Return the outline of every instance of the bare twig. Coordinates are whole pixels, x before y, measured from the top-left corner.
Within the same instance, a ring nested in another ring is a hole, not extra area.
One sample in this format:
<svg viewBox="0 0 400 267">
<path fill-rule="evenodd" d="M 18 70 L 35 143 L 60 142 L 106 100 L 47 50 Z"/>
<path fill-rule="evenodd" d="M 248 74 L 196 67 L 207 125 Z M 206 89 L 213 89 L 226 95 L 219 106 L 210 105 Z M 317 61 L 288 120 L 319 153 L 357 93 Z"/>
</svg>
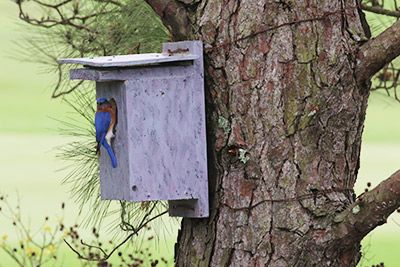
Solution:
<svg viewBox="0 0 400 267">
<path fill-rule="evenodd" d="M 399 86 L 400 82 L 400 69 L 396 67 L 394 63 L 390 63 L 382 69 L 374 78 L 376 82 L 372 88 L 371 89 L 372 91 L 379 90 L 385 90 L 385 91 L 388 96 L 392 96 L 392 91 L 396 101 L 400 102 L 400 98 L 397 93 L 397 87 Z"/>
<path fill-rule="evenodd" d="M 112 4 L 116 6 L 120 7 L 124 6 L 118 1 L 110 0 L 94 0 L 97 2 L 101 3 L 105 3 Z"/>
<path fill-rule="evenodd" d="M 88 246 L 90 248 L 95 248 L 101 251 L 104 257 L 100 258 L 96 258 L 84 256 L 78 251 L 70 244 L 64 239 L 64 241 L 71 250 L 77 255 L 79 259 L 83 259 L 89 261 L 94 261 L 103 262 L 110 258 L 120 247 L 128 241 L 135 235 L 137 235 L 139 231 L 152 221 L 168 213 L 168 210 L 165 210 L 165 211 L 158 214 L 147 220 L 144 219 L 148 217 L 146 216 L 145 216 L 140 225 L 133 230 L 125 239 L 112 249 L 110 253 L 107 254 L 101 247 L 96 246 L 88 245 L 81 241 L 81 244 Z"/>
<path fill-rule="evenodd" d="M 380 6 L 373 6 L 365 4 L 361 4 L 361 8 L 366 11 L 382 15 L 389 16 L 393 17 L 400 18 L 400 11 L 396 10 L 389 10 L 384 8 Z M 396 2 L 395 0 L 394 2 Z"/>
<path fill-rule="evenodd" d="M 4 205 L 5 209 L 0 209 L 1 216 L 12 222 L 19 242 L 19 247 L 15 246 L 15 244 L 11 246 L 7 243 L 5 237 L 0 244 L 0 249 L 10 256 L 13 261 L 19 266 L 41 266 L 47 262 L 55 261 L 57 252 L 55 253 L 58 249 L 62 241 L 59 237 L 60 231 L 56 226 L 52 232 L 50 226 L 48 226 L 49 220 L 48 216 L 36 232 L 32 231 L 23 221 L 21 211 L 19 198 L 17 198 L 17 204 L 15 207 L 11 206 L 7 199 L 3 195 L 0 199 L 2 206 Z M 41 241 L 35 241 L 35 239 L 40 234 L 42 238 Z M 47 255 L 47 249 L 53 246 L 53 250 Z"/>
<path fill-rule="evenodd" d="M 92 2 L 97 3 L 94 7 L 87 3 L 70 0 L 56 1 L 32 0 L 33 3 L 45 10 L 43 12 L 48 14 L 40 18 L 32 15 L 25 10 L 25 4 L 27 1 L 19 0 L 15 2 L 18 6 L 20 19 L 29 24 L 43 28 L 49 29 L 61 26 L 58 34 L 65 35 L 65 43 L 69 45 L 74 51 L 78 52 L 81 57 L 87 54 L 96 53 L 101 48 L 103 48 L 102 44 L 98 44 L 89 46 L 87 44 L 95 41 L 100 33 L 94 22 L 96 17 L 102 16 L 113 13 L 119 12 L 123 4 L 117 0 L 92 0 Z M 65 90 L 61 90 L 61 87 L 64 87 L 65 76 L 63 71 L 59 65 L 55 64 L 57 67 L 58 78 L 52 94 L 52 98 L 56 98 L 61 97 L 70 93 L 81 86 L 81 82 Z M 56 56 L 52 55 L 50 51 L 47 51 L 30 40 L 29 44 L 52 61 L 56 62 Z M 103 52 L 107 53 L 104 47 Z"/>
<path fill-rule="evenodd" d="M 63 73 L 61 67 L 61 65 L 58 65 L 57 68 L 58 77 L 57 82 L 53 90 L 52 96 L 50 97 L 55 98 L 57 98 L 61 96 L 69 94 L 82 85 L 84 81 L 80 81 L 75 85 L 68 89 L 69 90 L 59 92 L 59 90 L 61 87 L 63 80 Z"/>
<path fill-rule="evenodd" d="M 20 261 L 11 251 L 4 247 L 1 247 L 1 249 L 13 259 L 18 265 L 18 266 L 23 267 L 25 266 L 23 262 Z"/>
<path fill-rule="evenodd" d="M 54 5 L 46 3 L 45 3 L 41 1 L 37 0 L 33 0 L 33 2 L 39 3 L 38 4 L 46 7 L 53 8 L 57 9 L 73 1 L 74 0 L 66 0 L 57 4 L 52 4 Z M 20 0 L 18 4 L 21 4 L 22 0 L 21 2 Z"/>
<path fill-rule="evenodd" d="M 74 1 L 70 0 L 66 0 L 61 2 L 57 4 L 50 4 L 42 1 L 36 0 L 32 1 L 41 7 L 46 8 L 53 13 L 57 14 L 56 17 L 49 15 L 45 17 L 41 17 L 40 19 L 32 17 L 24 10 L 23 5 L 24 1 L 17 1 L 19 12 L 19 18 L 31 25 L 46 28 L 52 28 L 56 26 L 64 26 L 71 27 L 93 33 L 98 32 L 94 26 L 93 28 L 88 26 L 88 20 L 102 15 L 109 14 L 116 11 L 115 10 L 107 8 L 107 4 L 113 4 L 121 8 L 122 4 L 116 1 L 104 0 L 97 0 L 95 1 L 104 4 L 97 12 L 97 10 L 92 13 L 85 15 L 78 15 L 82 13 L 81 6 Z M 72 15 L 68 16 L 64 9 L 70 4 L 72 5 Z"/>
</svg>

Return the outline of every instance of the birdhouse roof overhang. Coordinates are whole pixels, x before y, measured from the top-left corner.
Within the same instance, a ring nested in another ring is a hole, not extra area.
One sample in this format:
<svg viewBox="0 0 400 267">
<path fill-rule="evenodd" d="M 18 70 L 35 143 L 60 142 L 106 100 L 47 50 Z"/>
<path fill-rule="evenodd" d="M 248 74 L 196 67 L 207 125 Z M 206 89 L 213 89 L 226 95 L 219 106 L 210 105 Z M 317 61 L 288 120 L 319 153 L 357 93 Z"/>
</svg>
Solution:
<svg viewBox="0 0 400 267">
<path fill-rule="evenodd" d="M 190 76 L 197 72 L 203 78 L 203 45 L 201 41 L 183 41 L 175 43 L 164 43 L 162 49 L 162 53 L 153 53 L 109 56 L 81 58 L 66 58 L 58 60 L 59 64 L 68 64 L 83 65 L 83 68 L 74 69 L 70 69 L 70 79 L 77 80 L 90 80 L 98 82 L 121 81 L 141 79 L 154 78 L 172 77 L 185 75 Z"/>
<path fill-rule="evenodd" d="M 85 58 L 67 58 L 58 60 L 59 64 L 78 64 L 83 65 L 89 68 L 110 68 L 131 67 L 135 67 L 151 65 L 156 65 L 164 63 L 193 61 L 199 59 L 199 55 L 192 54 L 186 53 L 149 53 L 145 54 L 124 55 L 112 56 L 99 57 Z"/>
</svg>

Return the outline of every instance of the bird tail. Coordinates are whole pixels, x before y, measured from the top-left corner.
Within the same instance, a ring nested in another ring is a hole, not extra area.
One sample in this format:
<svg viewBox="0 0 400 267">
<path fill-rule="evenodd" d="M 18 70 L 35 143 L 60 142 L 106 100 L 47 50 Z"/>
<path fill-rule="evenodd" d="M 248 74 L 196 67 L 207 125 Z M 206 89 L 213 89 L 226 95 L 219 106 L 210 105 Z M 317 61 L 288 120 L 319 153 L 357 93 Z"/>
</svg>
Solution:
<svg viewBox="0 0 400 267">
<path fill-rule="evenodd" d="M 111 160 L 112 166 L 114 168 L 116 168 L 118 164 L 117 163 L 117 159 L 111 146 L 104 140 L 103 145 L 107 151 Z"/>
<path fill-rule="evenodd" d="M 96 155 L 99 155 L 100 153 L 100 144 L 101 143 L 97 142 L 96 147 Z"/>
</svg>

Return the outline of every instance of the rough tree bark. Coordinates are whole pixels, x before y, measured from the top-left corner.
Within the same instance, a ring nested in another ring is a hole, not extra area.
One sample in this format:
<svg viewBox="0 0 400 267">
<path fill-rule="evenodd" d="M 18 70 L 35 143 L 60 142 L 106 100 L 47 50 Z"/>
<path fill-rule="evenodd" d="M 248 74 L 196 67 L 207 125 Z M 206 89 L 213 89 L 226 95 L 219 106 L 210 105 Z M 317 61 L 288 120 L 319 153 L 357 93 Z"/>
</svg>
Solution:
<svg viewBox="0 0 400 267">
<path fill-rule="evenodd" d="M 355 200 L 353 189 L 359 167 L 360 147 L 369 90 L 369 78 L 400 53 L 399 23 L 374 40 L 368 41 L 362 14 L 356 0 L 279 0 L 146 0 L 169 28 L 175 39 L 202 39 L 205 45 L 205 59 L 208 113 L 209 170 L 211 197 L 211 217 L 203 220 L 184 219 L 176 247 L 176 266 L 355 266 L 360 259 L 360 240 L 369 232 L 384 221 L 400 204 L 400 174 L 396 173 L 376 189 Z"/>
</svg>

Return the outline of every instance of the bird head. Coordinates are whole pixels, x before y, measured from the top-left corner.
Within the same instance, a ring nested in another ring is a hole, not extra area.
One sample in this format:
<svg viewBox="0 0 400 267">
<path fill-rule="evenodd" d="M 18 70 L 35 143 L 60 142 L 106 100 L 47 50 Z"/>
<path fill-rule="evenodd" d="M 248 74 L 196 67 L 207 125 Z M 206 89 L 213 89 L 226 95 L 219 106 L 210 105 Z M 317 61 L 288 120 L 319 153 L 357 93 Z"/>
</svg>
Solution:
<svg viewBox="0 0 400 267">
<path fill-rule="evenodd" d="M 106 111 L 111 108 L 111 105 L 109 101 L 105 98 L 99 98 L 96 100 L 97 104 L 97 111 Z"/>
<path fill-rule="evenodd" d="M 96 101 L 98 105 L 100 105 L 108 103 L 108 100 L 105 98 L 98 98 Z"/>
</svg>

